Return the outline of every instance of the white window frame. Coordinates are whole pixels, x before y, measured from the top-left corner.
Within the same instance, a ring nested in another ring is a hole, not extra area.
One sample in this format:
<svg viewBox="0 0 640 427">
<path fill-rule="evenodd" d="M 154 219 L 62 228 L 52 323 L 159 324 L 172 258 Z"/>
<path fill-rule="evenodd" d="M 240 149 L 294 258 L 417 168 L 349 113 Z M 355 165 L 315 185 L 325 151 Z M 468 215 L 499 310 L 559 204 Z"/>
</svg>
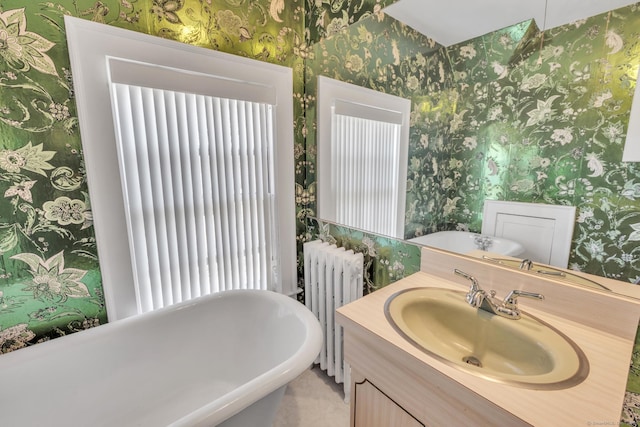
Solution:
<svg viewBox="0 0 640 427">
<path fill-rule="evenodd" d="M 344 114 L 371 120 L 401 124 L 399 163 L 397 182 L 398 191 L 396 221 L 392 237 L 404 239 L 404 227 L 406 204 L 406 183 L 407 175 L 411 101 L 404 98 L 322 76 L 318 76 L 317 137 L 317 171 L 318 217 L 324 220 L 336 222 L 336 198 L 332 191 L 331 181 L 333 177 L 331 166 L 332 111 L 340 110 Z"/>
<path fill-rule="evenodd" d="M 293 95 L 292 72 L 289 68 L 257 61 L 72 17 L 64 16 L 67 33 L 89 191 L 91 198 L 98 252 L 108 316 L 111 321 L 137 314 L 139 310 L 136 300 L 130 243 L 128 238 L 124 196 L 122 186 L 113 184 L 121 181 L 109 85 L 108 58 L 120 58 L 127 61 L 136 61 L 166 68 L 183 70 L 194 75 L 212 75 L 227 81 L 231 89 L 238 82 L 272 89 L 276 100 L 277 110 L 276 118 L 275 183 L 277 194 L 277 209 L 280 279 L 276 291 L 291 295 L 297 291 L 294 185 L 293 136 Z"/>
</svg>

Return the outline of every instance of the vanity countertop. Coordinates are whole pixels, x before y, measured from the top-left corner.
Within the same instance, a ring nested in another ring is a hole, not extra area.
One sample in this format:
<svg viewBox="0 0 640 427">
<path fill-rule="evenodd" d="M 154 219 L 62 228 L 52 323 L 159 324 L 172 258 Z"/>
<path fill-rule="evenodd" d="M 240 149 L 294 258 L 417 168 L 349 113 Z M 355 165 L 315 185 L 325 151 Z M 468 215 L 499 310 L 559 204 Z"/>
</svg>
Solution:
<svg viewBox="0 0 640 427">
<path fill-rule="evenodd" d="M 531 425 L 560 425 L 565 426 L 618 425 L 620 419 L 629 368 L 629 363 L 634 342 L 632 338 L 575 322 L 547 312 L 524 306 L 524 311 L 545 321 L 567 335 L 581 348 L 588 358 L 590 366 L 589 376 L 579 385 L 559 390 L 533 390 L 490 381 L 452 367 L 414 346 L 399 335 L 385 318 L 384 305 L 388 298 L 401 290 L 418 287 L 437 287 L 461 290 L 468 289 L 456 282 L 422 271 L 410 276 L 338 309 L 336 319 L 351 336 L 370 336 L 387 349 L 392 348 L 403 354 L 404 359 L 418 366 L 423 363 Z M 630 320 L 637 322 L 637 314 Z"/>
</svg>

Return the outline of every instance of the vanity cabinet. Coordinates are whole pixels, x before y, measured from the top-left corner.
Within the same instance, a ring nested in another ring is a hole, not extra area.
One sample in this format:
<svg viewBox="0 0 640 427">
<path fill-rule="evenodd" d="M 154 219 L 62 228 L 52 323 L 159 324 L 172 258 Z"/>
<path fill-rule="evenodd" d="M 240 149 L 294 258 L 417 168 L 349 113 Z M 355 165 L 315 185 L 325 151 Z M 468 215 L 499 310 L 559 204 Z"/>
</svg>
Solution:
<svg viewBox="0 0 640 427">
<path fill-rule="evenodd" d="M 562 285 L 555 281 L 508 269 L 488 266 L 481 261 L 423 249 L 423 269 L 437 270 L 438 275 L 423 271 L 416 273 L 336 310 L 336 321 L 344 330 L 344 360 L 351 365 L 351 427 L 404 426 L 421 426 L 436 427 L 458 425 L 497 427 L 519 427 L 545 425 L 581 426 L 605 422 L 617 423 L 624 400 L 629 358 L 633 349 L 640 311 L 640 301 L 586 288 Z M 583 381 L 570 387 L 546 389 L 529 388 L 487 379 L 450 365 L 420 349 L 397 332 L 385 315 L 385 306 L 392 296 L 417 288 L 426 287 L 464 291 L 468 287 L 455 282 L 454 268 L 476 273 L 478 280 L 505 296 L 516 282 L 520 289 L 545 294 L 545 303 L 537 301 L 526 310 L 566 335 L 582 350 L 589 362 L 589 374 Z M 544 310 L 534 311 L 537 306 Z M 581 304 L 566 304 L 577 301 Z"/>
<path fill-rule="evenodd" d="M 353 408 L 352 427 L 386 427 L 390 426 L 399 427 L 423 427 L 425 426 L 366 379 L 360 382 L 354 382 L 354 397 Z"/>
<path fill-rule="evenodd" d="M 472 425 L 521 427 L 530 425 L 463 386 L 438 372 L 407 353 L 388 343 L 379 336 L 361 328 L 352 328 L 345 318 L 342 323 L 345 328 L 344 350 L 345 358 L 351 365 L 351 427 L 429 426 Z"/>
</svg>

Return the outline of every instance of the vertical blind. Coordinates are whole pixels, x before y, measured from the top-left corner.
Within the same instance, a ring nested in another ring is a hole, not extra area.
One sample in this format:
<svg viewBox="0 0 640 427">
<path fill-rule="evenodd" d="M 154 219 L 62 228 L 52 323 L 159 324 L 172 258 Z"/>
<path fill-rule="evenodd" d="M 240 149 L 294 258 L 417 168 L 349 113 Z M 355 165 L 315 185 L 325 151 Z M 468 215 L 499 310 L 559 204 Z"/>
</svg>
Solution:
<svg viewBox="0 0 640 427">
<path fill-rule="evenodd" d="M 368 119 L 332 112 L 331 160 L 332 178 L 331 190 L 336 196 L 336 221 L 343 224 L 385 235 L 395 236 L 398 219 L 398 181 L 400 160 L 401 124 Z"/>
<path fill-rule="evenodd" d="M 274 147 L 273 106 L 269 104 L 118 83 L 112 83 L 112 92 L 120 137 L 119 151 L 133 260 L 136 291 L 140 310 L 143 312 L 221 290 L 250 288 L 273 289 L 277 277 L 276 264 L 275 201 L 273 175 Z"/>
</svg>

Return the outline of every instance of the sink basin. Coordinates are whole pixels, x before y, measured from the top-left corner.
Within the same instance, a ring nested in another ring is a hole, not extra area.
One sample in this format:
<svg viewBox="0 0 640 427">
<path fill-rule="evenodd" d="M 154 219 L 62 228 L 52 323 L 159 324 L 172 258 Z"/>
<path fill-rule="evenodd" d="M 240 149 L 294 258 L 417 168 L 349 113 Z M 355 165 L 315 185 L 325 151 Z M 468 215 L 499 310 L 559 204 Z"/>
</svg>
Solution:
<svg viewBox="0 0 640 427">
<path fill-rule="evenodd" d="M 406 339 L 418 348 L 450 365 L 489 380 L 534 389 L 560 389 L 570 387 L 583 381 L 588 376 L 589 366 L 587 358 L 577 345 L 566 336 L 550 325 L 526 313 L 518 320 L 507 319 L 470 306 L 465 300 L 465 292 L 441 288 L 413 288 L 392 295 L 385 304 L 385 315 L 393 327 Z"/>
</svg>

